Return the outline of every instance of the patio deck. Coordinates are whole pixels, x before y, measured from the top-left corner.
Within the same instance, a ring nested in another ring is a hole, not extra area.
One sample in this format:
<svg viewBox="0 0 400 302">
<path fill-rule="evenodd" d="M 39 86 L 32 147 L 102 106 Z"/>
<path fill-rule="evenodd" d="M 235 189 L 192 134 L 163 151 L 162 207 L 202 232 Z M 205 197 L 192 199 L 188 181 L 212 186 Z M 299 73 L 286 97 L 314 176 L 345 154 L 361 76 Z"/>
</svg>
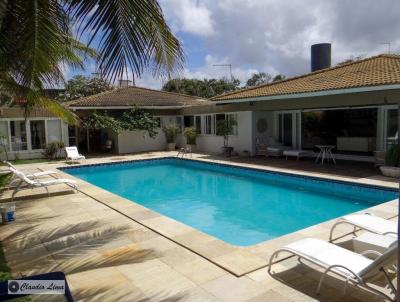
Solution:
<svg viewBox="0 0 400 302">
<path fill-rule="evenodd" d="M 343 296 L 343 281 L 330 277 L 326 282 L 319 297 L 314 294 L 320 273 L 298 262 L 293 258 L 275 265 L 273 276 L 269 275 L 265 267 L 238 277 L 234 274 L 158 231 L 145 225 L 149 221 L 155 222 L 158 218 L 150 211 L 127 212 L 128 205 L 122 202 L 115 210 L 112 203 L 99 202 L 104 194 L 93 186 L 81 183 L 81 193 L 24 200 L 17 201 L 17 221 L 0 227 L 0 238 L 5 250 L 5 255 L 15 277 L 59 270 L 65 271 L 75 301 L 264 301 L 382 301 L 378 297 L 354 287 L 349 288 L 347 295 Z M 328 166 L 320 167 L 308 161 L 254 158 L 226 158 L 204 155 L 193 155 L 201 160 L 226 161 L 248 166 L 256 165 L 274 169 L 346 179 L 395 187 L 396 181 L 379 176 L 374 169 L 365 164 L 352 168 L 351 164 L 341 162 L 336 167 Z M 327 225 L 321 228 L 310 228 L 285 236 L 267 246 L 258 245 L 247 251 L 265 260 L 271 252 L 283 244 L 305 236 L 326 238 Z M 88 163 L 104 162 L 172 155 L 166 152 L 88 159 Z M 381 205 L 376 211 L 379 215 L 390 217 L 397 215 L 397 203 Z M 24 169 L 53 169 L 61 163 L 50 164 L 44 163 L 20 167 Z M 209 246 L 217 257 L 223 256 L 224 249 L 207 241 L 202 244 L 205 249 Z M 195 235 L 189 232 L 178 235 L 187 241 Z M 235 254 L 232 261 L 240 264 L 242 259 L 240 254 Z M 349 240 L 349 235 L 340 241 Z M 130 213 L 135 215 L 133 220 Z M 42 295 L 39 300 L 44 300 Z"/>
</svg>

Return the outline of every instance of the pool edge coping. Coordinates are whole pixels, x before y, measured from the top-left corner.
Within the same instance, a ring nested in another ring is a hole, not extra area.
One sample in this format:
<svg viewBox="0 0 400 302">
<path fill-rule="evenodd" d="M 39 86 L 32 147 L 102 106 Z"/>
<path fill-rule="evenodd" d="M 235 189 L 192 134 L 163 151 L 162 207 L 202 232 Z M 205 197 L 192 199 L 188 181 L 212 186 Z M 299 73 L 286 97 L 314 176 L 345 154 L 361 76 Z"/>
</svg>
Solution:
<svg viewBox="0 0 400 302">
<path fill-rule="evenodd" d="M 262 247 L 266 248 L 270 245 L 274 246 L 279 245 L 280 240 L 286 242 L 287 237 L 294 237 L 305 230 L 313 228 L 319 228 L 323 225 L 331 223 L 338 218 L 330 220 L 269 240 L 245 247 L 235 246 L 196 229 L 183 223 L 158 213 L 139 204 L 132 200 L 127 199 L 108 191 L 65 172 L 63 171 L 73 168 L 129 163 L 130 162 L 158 160 L 163 159 L 176 159 L 176 157 L 168 156 L 160 156 L 158 157 L 143 159 L 133 159 L 125 161 L 97 164 L 88 164 L 76 166 L 58 167 L 57 169 L 78 181 L 80 187 L 79 191 L 91 198 L 118 212 L 126 217 L 200 256 L 237 277 L 240 277 L 268 266 L 268 259 L 264 259 L 252 252 L 252 249 Z M 217 164 L 232 167 L 245 168 L 260 171 L 276 172 L 282 174 L 307 177 L 332 181 L 332 179 L 317 176 L 299 175 L 295 173 L 276 171 L 272 171 L 268 169 L 250 167 L 242 165 L 214 162 L 216 161 L 193 159 L 183 159 L 187 160 Z M 395 188 L 388 186 L 374 185 L 343 180 L 337 182 L 357 185 L 362 184 L 369 187 L 384 189 L 394 190 Z M 365 212 L 371 209 L 381 207 L 394 201 L 392 200 L 358 212 Z M 352 232 L 342 233 L 337 238 L 352 234 Z M 277 263 L 287 257 L 277 258 Z"/>
</svg>

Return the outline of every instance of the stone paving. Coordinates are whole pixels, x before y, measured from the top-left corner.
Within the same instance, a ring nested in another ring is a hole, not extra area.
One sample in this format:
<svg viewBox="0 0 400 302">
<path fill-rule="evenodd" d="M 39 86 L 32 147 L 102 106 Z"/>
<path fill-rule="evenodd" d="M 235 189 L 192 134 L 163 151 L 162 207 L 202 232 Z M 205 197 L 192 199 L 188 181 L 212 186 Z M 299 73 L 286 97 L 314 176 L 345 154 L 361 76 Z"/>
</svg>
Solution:
<svg viewBox="0 0 400 302">
<path fill-rule="evenodd" d="M 239 250 L 222 242 L 174 221 L 112 194 L 105 196 L 103 190 L 82 181 L 79 193 L 69 194 L 69 188 L 58 188 L 68 194 L 47 197 L 42 194 L 44 189 L 27 190 L 21 194 L 24 198 L 17 201 L 17 221 L 0 227 L 0 239 L 3 244 L 7 261 L 15 277 L 53 271 L 64 271 L 76 301 L 382 301 L 377 296 L 351 286 L 343 296 L 343 281 L 332 277 L 327 280 L 319 297 L 314 293 L 321 273 L 291 258 L 273 265 L 273 275 L 268 274 L 265 264 L 274 250 L 287 243 L 306 237 L 317 237 L 327 240 L 329 228 L 333 221 L 305 229 L 264 243 Z M 162 152 L 115 157 L 88 159 L 87 164 L 94 163 L 172 155 Z M 397 202 L 389 202 L 368 210 L 386 218 L 393 218 L 397 212 Z M 20 167 L 24 170 L 41 169 L 53 169 L 65 163 L 44 163 Z M 377 182 L 381 185 L 396 186 L 395 182 L 388 179 L 376 179 L 372 177 L 365 181 L 371 183 Z M 345 243 L 352 237 L 348 235 L 337 241 Z M 346 234 L 350 230 L 338 229 L 338 235 Z M 211 160 L 199 155 L 193 155 L 201 160 Z M 226 159 L 211 159 L 215 161 Z M 30 193 L 33 198 L 27 198 Z"/>
</svg>

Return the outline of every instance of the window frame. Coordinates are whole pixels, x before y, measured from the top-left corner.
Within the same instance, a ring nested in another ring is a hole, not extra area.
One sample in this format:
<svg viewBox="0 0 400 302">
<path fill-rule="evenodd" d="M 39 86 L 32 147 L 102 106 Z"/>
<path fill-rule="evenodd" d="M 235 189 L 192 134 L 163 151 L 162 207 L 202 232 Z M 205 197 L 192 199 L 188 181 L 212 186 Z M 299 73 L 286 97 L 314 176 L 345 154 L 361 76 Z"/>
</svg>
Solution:
<svg viewBox="0 0 400 302">
<path fill-rule="evenodd" d="M 30 146 L 32 151 L 40 150 L 44 150 L 46 148 L 33 148 L 32 139 L 32 126 L 31 128 L 32 122 L 39 122 L 43 121 L 44 125 L 44 146 L 46 147 L 48 143 L 48 136 L 47 125 L 47 121 L 43 119 L 37 119 L 39 120 L 33 119 L 32 119 L 28 120 L 28 121 L 30 136 Z M 28 130 L 27 131 L 28 133 Z"/>
<path fill-rule="evenodd" d="M 61 141 L 65 142 L 65 134 L 64 127 L 65 123 L 63 122 L 61 118 L 53 117 L 33 117 L 25 119 L 17 117 L 15 118 L 6 118 L 0 118 L 0 121 L 7 122 L 8 134 L 8 143 L 9 147 L 7 151 L 9 152 L 22 153 L 29 153 L 33 152 L 37 153 L 45 151 L 42 149 L 32 149 L 31 140 L 31 134 L 30 121 L 36 121 L 45 120 L 45 135 L 46 145 L 48 144 L 47 129 L 47 120 L 59 120 L 61 125 Z M 26 132 L 27 146 L 27 150 L 13 150 L 11 142 L 11 125 L 10 125 L 12 121 L 16 122 L 25 121 Z"/>
</svg>

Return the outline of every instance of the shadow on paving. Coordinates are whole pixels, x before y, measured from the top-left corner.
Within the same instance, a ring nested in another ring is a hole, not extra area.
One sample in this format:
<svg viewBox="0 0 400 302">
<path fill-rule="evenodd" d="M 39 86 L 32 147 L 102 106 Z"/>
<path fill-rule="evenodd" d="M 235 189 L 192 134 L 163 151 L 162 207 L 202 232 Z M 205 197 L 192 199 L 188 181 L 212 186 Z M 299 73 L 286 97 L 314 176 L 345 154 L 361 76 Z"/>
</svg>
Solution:
<svg viewBox="0 0 400 302">
<path fill-rule="evenodd" d="M 122 265 L 146 262 L 160 256 L 152 249 L 141 248 L 139 244 L 132 242 L 124 244 L 127 237 L 127 232 L 133 229 L 126 223 L 111 222 L 101 219 L 65 224 L 56 224 L 52 227 L 52 222 L 58 219 L 57 215 L 52 216 L 44 212 L 42 216 L 35 211 L 34 215 L 30 216 L 28 220 L 23 219 L 10 226 L 9 232 L 3 238 L 9 245 L 8 257 L 13 271 L 28 275 L 54 271 L 63 271 L 66 275 L 73 274 Z M 72 293 L 85 300 L 91 296 L 106 295 L 110 289 L 103 289 L 89 288 L 83 292 L 79 290 Z M 30 247 L 23 247 L 17 244 L 31 241 Z M 24 208 L 29 214 L 29 204 L 36 207 L 33 203 L 25 203 Z M 175 296 L 173 300 L 164 299 L 167 301 L 179 301 L 181 296 Z M 147 301 L 141 293 L 138 298 Z M 129 292 L 129 296 L 136 293 Z M 24 220 L 28 225 L 23 225 Z M 160 297 L 164 296 L 160 292 Z M 117 300 L 122 301 L 122 298 Z"/>
<path fill-rule="evenodd" d="M 104 287 L 100 287 L 87 289 L 77 290 L 74 296 L 76 300 L 93 301 L 108 301 L 129 302 L 133 301 L 140 302 L 149 302 L 151 301 L 168 302 L 188 301 L 187 296 L 185 292 L 173 294 L 167 291 L 161 291 L 151 295 L 152 296 L 145 296 L 139 289 L 135 290 L 131 290 L 133 288 L 122 285 L 120 286 Z"/>
<path fill-rule="evenodd" d="M 320 278 L 324 273 L 313 269 L 314 266 L 309 266 L 303 263 L 297 262 L 297 264 L 286 270 L 278 272 L 274 272 L 274 268 L 272 266 L 271 277 L 283 283 L 293 289 L 319 301 L 353 301 L 357 302 L 370 301 L 385 301 L 384 299 L 375 294 L 354 286 L 349 283 L 347 287 L 346 293 L 344 293 L 345 280 L 339 277 L 335 277 L 331 275 L 327 275 L 321 288 L 319 296 L 316 292 Z M 382 289 L 386 285 L 384 278 L 380 278 L 374 281 L 374 285 Z"/>
</svg>

